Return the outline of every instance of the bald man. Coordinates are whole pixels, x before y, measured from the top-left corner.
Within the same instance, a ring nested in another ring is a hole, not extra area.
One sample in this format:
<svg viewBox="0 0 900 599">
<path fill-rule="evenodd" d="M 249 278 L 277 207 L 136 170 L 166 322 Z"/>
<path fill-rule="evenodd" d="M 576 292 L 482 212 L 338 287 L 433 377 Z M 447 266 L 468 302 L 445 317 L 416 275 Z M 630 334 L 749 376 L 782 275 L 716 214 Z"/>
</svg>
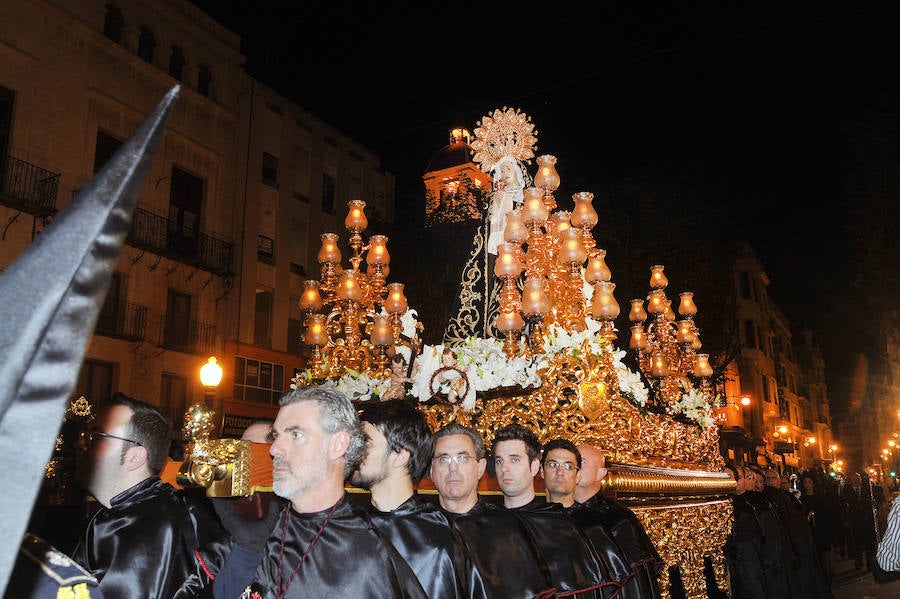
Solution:
<svg viewBox="0 0 900 599">
<path fill-rule="evenodd" d="M 623 585 L 623 594 L 644 599 L 661 599 L 662 595 L 657 577 L 660 570 L 664 565 L 644 528 L 632 511 L 622 504 L 602 496 L 602 480 L 607 474 L 604 453 L 594 446 L 584 444 L 577 446 L 582 462 L 580 474 L 574 493 L 576 503 L 570 512 L 588 536 L 596 535 L 611 536 L 622 551 L 632 570 L 633 577 Z"/>
</svg>

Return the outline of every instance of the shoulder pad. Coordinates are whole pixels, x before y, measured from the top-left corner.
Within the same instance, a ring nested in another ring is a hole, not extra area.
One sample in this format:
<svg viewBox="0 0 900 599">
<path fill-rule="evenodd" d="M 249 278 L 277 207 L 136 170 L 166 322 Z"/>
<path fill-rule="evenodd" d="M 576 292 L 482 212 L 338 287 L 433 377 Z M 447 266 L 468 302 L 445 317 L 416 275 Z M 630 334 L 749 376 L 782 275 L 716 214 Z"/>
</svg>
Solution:
<svg viewBox="0 0 900 599">
<path fill-rule="evenodd" d="M 43 573 L 61 586 L 72 586 L 83 584 L 90 586 L 95 586 L 99 583 L 96 578 L 69 557 L 44 540 L 27 532 L 21 548 L 21 553 L 27 558 L 31 560 L 40 568 Z"/>
</svg>

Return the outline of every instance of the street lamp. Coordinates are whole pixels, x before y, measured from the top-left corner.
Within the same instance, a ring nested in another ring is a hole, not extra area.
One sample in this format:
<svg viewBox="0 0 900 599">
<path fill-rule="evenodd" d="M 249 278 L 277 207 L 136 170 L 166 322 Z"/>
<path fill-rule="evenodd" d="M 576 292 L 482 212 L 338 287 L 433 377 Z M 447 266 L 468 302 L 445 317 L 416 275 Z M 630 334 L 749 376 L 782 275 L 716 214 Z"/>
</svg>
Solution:
<svg viewBox="0 0 900 599">
<path fill-rule="evenodd" d="M 208 403 L 214 404 L 216 395 L 216 389 L 223 377 L 223 368 L 219 366 L 215 357 L 209 357 L 207 363 L 202 366 L 199 373 L 201 382 L 204 387 L 204 400 Z"/>
</svg>

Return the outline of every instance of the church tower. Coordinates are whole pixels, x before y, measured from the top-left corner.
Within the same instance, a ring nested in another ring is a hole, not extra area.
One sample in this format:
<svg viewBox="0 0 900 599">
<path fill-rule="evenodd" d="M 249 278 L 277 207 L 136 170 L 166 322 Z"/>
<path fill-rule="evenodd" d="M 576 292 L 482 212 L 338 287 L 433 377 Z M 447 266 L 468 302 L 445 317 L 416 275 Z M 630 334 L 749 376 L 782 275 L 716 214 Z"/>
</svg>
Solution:
<svg viewBox="0 0 900 599">
<path fill-rule="evenodd" d="M 491 176 L 481 170 L 473 160 L 474 152 L 470 144 L 472 137 L 470 131 L 461 125 L 457 125 L 450 132 L 450 143 L 437 152 L 431 159 L 423 176 L 426 191 L 425 224 L 426 228 L 438 223 L 460 223 L 470 221 L 481 221 L 484 216 L 486 198 L 490 196 L 492 181 Z"/>
</svg>

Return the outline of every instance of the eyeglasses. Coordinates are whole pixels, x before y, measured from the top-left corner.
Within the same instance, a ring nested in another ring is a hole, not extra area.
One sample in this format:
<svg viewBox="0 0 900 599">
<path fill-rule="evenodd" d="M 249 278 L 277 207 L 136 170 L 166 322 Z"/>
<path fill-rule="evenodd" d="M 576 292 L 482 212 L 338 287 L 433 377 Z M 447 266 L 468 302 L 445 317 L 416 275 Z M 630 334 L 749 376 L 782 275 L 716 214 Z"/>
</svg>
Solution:
<svg viewBox="0 0 900 599">
<path fill-rule="evenodd" d="M 92 445 L 97 438 L 106 438 L 115 439 L 141 446 L 141 443 L 133 440 L 96 430 L 89 430 L 81 432 L 81 439 L 85 441 L 87 445 Z"/>
<path fill-rule="evenodd" d="M 467 463 L 479 461 L 476 457 L 468 454 L 459 454 L 454 456 L 447 454 L 441 454 L 433 458 L 434 462 L 448 467 L 451 463 L 455 463 L 460 466 L 466 465 Z"/>
<path fill-rule="evenodd" d="M 544 465 L 544 467 L 553 470 L 557 470 L 561 469 L 568 472 L 573 471 L 577 471 L 578 467 L 574 463 L 570 462 L 565 462 L 561 463 L 554 460 L 548 460 Z"/>
</svg>

